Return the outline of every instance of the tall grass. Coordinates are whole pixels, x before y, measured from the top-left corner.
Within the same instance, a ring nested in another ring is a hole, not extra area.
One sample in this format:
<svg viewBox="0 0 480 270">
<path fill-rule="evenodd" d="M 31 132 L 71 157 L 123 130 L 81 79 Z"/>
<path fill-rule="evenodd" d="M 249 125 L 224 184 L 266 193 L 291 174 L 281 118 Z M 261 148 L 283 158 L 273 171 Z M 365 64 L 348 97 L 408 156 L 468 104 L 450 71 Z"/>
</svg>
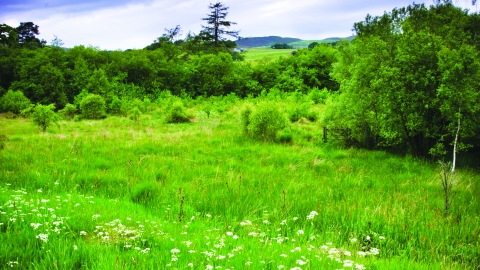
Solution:
<svg viewBox="0 0 480 270">
<path fill-rule="evenodd" d="M 321 143 L 321 138 L 297 139 L 291 144 L 260 143 L 243 136 L 239 119 L 241 101 L 213 120 L 215 124 L 205 126 L 207 116 L 200 122 L 169 124 L 153 117 L 144 117 L 137 121 L 114 116 L 100 121 L 62 122 L 60 129 L 52 128 L 43 134 L 26 119 L 2 119 L 2 132 L 10 138 L 0 156 L 0 268 L 37 269 L 161 269 L 165 268 L 192 269 L 276 269 L 280 268 L 319 269 L 472 269 L 480 265 L 479 175 L 465 167 L 458 170 L 458 182 L 454 185 L 453 203 L 449 215 L 444 214 L 442 188 L 436 164 L 414 158 L 397 156 L 385 152 L 342 148 L 335 145 Z M 321 129 L 318 123 L 310 123 L 306 129 Z"/>
</svg>

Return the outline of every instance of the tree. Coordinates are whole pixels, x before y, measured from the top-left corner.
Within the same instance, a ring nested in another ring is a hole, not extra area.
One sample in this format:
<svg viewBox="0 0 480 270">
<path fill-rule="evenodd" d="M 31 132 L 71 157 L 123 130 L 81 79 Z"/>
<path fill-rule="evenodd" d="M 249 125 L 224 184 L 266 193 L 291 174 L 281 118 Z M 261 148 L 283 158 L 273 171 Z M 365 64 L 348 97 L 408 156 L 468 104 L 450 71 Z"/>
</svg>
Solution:
<svg viewBox="0 0 480 270">
<path fill-rule="evenodd" d="M 53 124 L 57 124 L 57 120 L 58 121 L 62 119 L 57 115 L 54 113 L 55 106 L 54 104 L 46 105 L 37 104 L 33 109 L 32 117 L 33 119 L 34 124 L 42 128 L 42 131 L 45 132 L 47 128 Z"/>
<path fill-rule="evenodd" d="M 8 47 L 12 47 L 16 44 L 18 40 L 18 36 L 15 28 L 12 27 L 6 24 L 0 24 L 0 45 L 6 46 Z"/>
<path fill-rule="evenodd" d="M 207 22 L 207 26 L 202 26 L 203 29 L 200 34 L 205 41 L 212 43 L 215 48 L 220 47 L 225 40 L 224 36 L 226 35 L 237 38 L 239 37 L 239 31 L 235 31 L 227 30 L 230 26 L 236 24 L 236 23 L 230 21 L 224 20 L 228 14 L 227 10 L 230 8 L 219 2 L 216 3 L 209 5 L 210 13 L 207 17 L 201 19 Z"/>
<path fill-rule="evenodd" d="M 21 25 L 16 28 L 16 30 L 18 37 L 18 42 L 21 46 L 31 48 L 35 48 L 42 47 L 46 44 L 44 40 L 41 41 L 37 38 L 35 36 L 40 34 L 39 31 L 39 26 L 34 24 L 33 22 L 22 22 L 19 24 Z"/>
<path fill-rule="evenodd" d="M 54 38 L 51 42 L 51 46 L 56 47 L 60 47 L 64 45 L 63 41 L 60 39 L 55 35 L 54 34 Z"/>
</svg>

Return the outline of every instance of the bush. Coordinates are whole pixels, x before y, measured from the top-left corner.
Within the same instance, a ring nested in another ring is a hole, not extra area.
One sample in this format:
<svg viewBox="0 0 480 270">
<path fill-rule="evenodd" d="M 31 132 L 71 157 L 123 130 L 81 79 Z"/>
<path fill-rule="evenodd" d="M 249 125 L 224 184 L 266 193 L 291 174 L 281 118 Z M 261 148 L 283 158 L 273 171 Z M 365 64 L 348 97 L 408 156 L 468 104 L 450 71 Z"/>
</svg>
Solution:
<svg viewBox="0 0 480 270">
<path fill-rule="evenodd" d="M 280 143 L 285 143 L 287 144 L 292 142 L 293 138 L 293 137 L 292 133 L 288 130 L 285 129 L 278 132 L 277 132 L 275 140 Z"/>
<path fill-rule="evenodd" d="M 122 100 L 120 100 L 117 96 L 113 96 L 112 101 L 109 106 L 109 110 L 111 114 L 118 115 L 122 113 L 121 106 L 122 108 Z"/>
<path fill-rule="evenodd" d="M 105 100 L 101 96 L 93 94 L 90 94 L 85 97 L 82 100 L 80 104 L 81 111 L 82 113 L 82 117 L 86 119 L 102 119 L 106 117 L 106 113 L 105 111 L 106 107 Z"/>
<path fill-rule="evenodd" d="M 190 121 L 188 117 L 187 118 L 186 110 L 182 103 L 177 101 L 172 104 L 168 110 L 166 116 L 166 122 L 169 123 L 179 123 L 188 122 Z"/>
<path fill-rule="evenodd" d="M 130 110 L 129 113 L 129 117 L 130 119 L 136 121 L 134 122 L 138 122 L 139 119 L 141 114 L 142 114 L 141 110 L 136 106 Z"/>
<path fill-rule="evenodd" d="M 0 111 L 3 112 L 10 112 L 17 115 L 23 110 L 27 109 L 31 104 L 30 100 L 20 91 L 15 91 L 9 90 L 8 92 L 3 95 L 0 99 Z"/>
<path fill-rule="evenodd" d="M 65 104 L 67 105 L 63 109 L 58 112 L 64 119 L 67 119 L 72 120 L 77 112 L 77 108 L 75 105 L 71 104 Z"/>
<path fill-rule="evenodd" d="M 289 120 L 292 122 L 296 122 L 302 118 L 309 118 L 309 114 L 310 104 L 305 103 L 303 104 L 296 104 L 288 110 L 288 112 Z"/>
<path fill-rule="evenodd" d="M 324 104 L 326 101 L 330 94 L 326 88 L 324 88 L 321 90 L 315 87 L 308 93 L 308 97 L 316 104 Z"/>
<path fill-rule="evenodd" d="M 241 122 L 242 130 L 245 135 L 249 135 L 249 131 L 248 128 L 250 124 L 250 116 L 252 112 L 252 111 L 251 107 L 247 106 L 241 112 Z"/>
<path fill-rule="evenodd" d="M 257 105 L 255 109 L 250 115 L 249 119 L 248 132 L 251 137 L 258 140 L 265 141 L 273 141 L 276 137 L 277 132 L 281 130 L 286 127 L 287 123 L 287 119 L 283 113 L 279 111 L 276 104 L 271 102 L 265 102 Z"/>
<path fill-rule="evenodd" d="M 55 106 L 54 104 L 46 105 L 37 104 L 33 109 L 33 113 L 31 114 L 33 121 L 33 123 L 42 128 L 42 131 L 45 132 L 48 127 L 52 124 L 56 124 L 60 119 L 60 117 L 54 113 Z"/>
</svg>

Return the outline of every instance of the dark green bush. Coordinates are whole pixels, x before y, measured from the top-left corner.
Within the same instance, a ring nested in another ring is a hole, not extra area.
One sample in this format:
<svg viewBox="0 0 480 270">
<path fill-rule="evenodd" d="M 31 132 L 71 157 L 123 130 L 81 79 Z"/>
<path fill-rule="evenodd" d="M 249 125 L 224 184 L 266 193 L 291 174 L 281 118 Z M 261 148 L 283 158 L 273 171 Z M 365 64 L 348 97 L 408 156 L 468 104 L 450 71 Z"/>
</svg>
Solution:
<svg viewBox="0 0 480 270">
<path fill-rule="evenodd" d="M 98 95 L 92 94 L 90 94 L 85 97 L 82 100 L 80 104 L 81 111 L 82 113 L 82 117 L 85 119 L 102 119 L 106 117 L 106 106 L 104 98 Z"/>
<path fill-rule="evenodd" d="M 17 115 L 23 110 L 28 108 L 31 104 L 30 100 L 20 91 L 14 91 L 10 90 L 4 94 L 0 99 L 0 112 L 10 112 Z"/>
<path fill-rule="evenodd" d="M 273 141 L 276 137 L 277 132 L 285 128 L 287 124 L 287 120 L 284 114 L 277 108 L 278 104 L 271 102 L 264 102 L 258 104 L 255 109 L 250 115 L 248 128 L 249 134 L 252 138 L 263 141 Z"/>
<path fill-rule="evenodd" d="M 292 133 L 288 130 L 285 129 L 278 132 L 277 132 L 275 140 L 280 143 L 285 143 L 287 144 L 292 142 L 293 138 L 293 137 Z"/>
<path fill-rule="evenodd" d="M 75 105 L 71 104 L 66 104 L 66 105 L 64 108 L 64 109 L 58 111 L 59 114 L 65 119 L 72 120 L 77 112 L 77 108 Z"/>
<path fill-rule="evenodd" d="M 112 100 L 109 106 L 109 112 L 114 115 L 118 115 L 121 114 L 122 100 L 120 100 L 117 96 L 113 96 Z"/>
<path fill-rule="evenodd" d="M 248 128 L 250 124 L 250 119 L 249 119 L 252 112 L 252 111 L 251 107 L 247 106 L 241 112 L 241 124 L 242 130 L 247 136 L 249 133 L 249 132 Z"/>
<path fill-rule="evenodd" d="M 166 119 L 165 119 L 167 123 L 177 123 L 190 122 L 189 118 L 186 113 L 186 110 L 182 102 L 176 101 L 178 102 L 175 102 L 168 108 L 166 116 Z"/>
</svg>

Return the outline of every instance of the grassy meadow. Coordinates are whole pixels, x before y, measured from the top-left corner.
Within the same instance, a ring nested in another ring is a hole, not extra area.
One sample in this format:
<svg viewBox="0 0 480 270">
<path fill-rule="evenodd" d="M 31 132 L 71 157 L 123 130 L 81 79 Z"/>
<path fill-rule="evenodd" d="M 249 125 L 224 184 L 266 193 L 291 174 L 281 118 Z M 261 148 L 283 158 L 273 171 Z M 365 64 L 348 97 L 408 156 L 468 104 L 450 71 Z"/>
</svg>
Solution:
<svg viewBox="0 0 480 270">
<path fill-rule="evenodd" d="M 443 191 L 437 163 L 378 151 L 371 151 L 342 147 L 333 142 L 323 143 L 320 121 L 311 122 L 304 119 L 290 124 L 294 141 L 286 144 L 254 141 L 241 132 L 240 112 L 247 102 L 254 104 L 254 100 L 225 103 L 219 113 L 200 114 L 207 106 L 205 101 L 186 105 L 192 122 L 180 124 L 165 124 L 162 105 L 156 105 L 136 122 L 125 117 L 111 116 L 103 120 L 61 121 L 59 127 L 51 126 L 44 134 L 28 118 L 0 119 L 0 132 L 9 137 L 0 155 L 0 269 L 19 269 L 476 269 L 480 264 L 480 174 L 459 164 L 453 189 L 452 208 L 449 214 L 444 213 Z M 287 101 L 277 101 L 282 109 L 293 105 Z M 314 105 L 314 109 L 320 114 L 324 105 Z"/>
<path fill-rule="evenodd" d="M 291 56 L 291 53 L 297 49 L 273 49 L 269 47 L 256 47 L 254 48 L 248 48 L 246 52 L 242 54 L 245 56 L 245 61 L 253 63 L 255 63 L 255 62 L 266 58 L 267 59 L 275 60 L 280 57 L 287 57 Z"/>
</svg>

